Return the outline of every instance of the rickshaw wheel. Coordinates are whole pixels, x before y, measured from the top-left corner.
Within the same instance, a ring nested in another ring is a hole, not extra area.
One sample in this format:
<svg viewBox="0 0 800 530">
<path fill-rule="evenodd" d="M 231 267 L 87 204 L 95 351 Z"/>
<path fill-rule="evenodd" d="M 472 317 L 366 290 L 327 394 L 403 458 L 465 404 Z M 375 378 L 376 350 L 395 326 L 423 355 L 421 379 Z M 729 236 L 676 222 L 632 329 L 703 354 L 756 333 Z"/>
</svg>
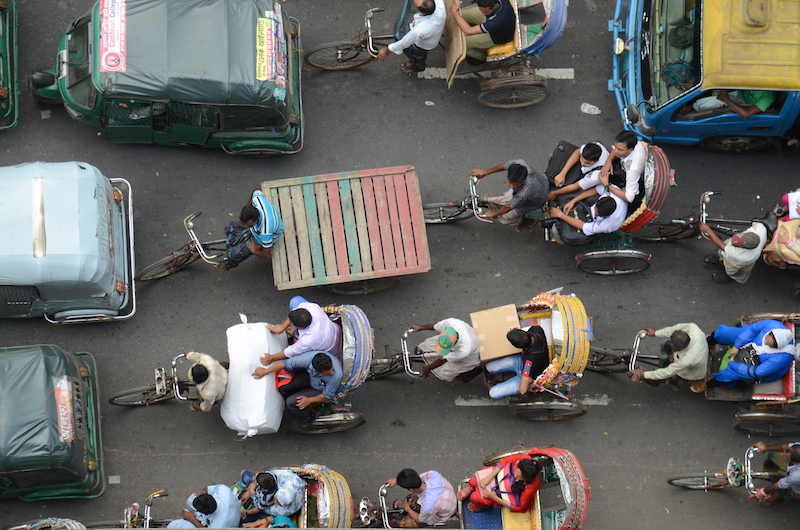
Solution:
<svg viewBox="0 0 800 530">
<path fill-rule="evenodd" d="M 718 136 L 703 139 L 699 142 L 702 148 L 712 152 L 724 154 L 747 154 L 762 151 L 769 148 L 772 144 L 771 138 L 763 137 L 733 136 Z"/>
<path fill-rule="evenodd" d="M 361 412 L 348 412 L 344 413 L 336 413 L 318 417 L 315 421 L 307 423 L 303 423 L 296 419 L 292 423 L 291 429 L 295 432 L 303 434 L 324 434 L 344 431 L 358 427 L 366 422 Z"/>
<path fill-rule="evenodd" d="M 114 521 L 100 521 L 85 523 L 84 525 L 87 529 L 94 528 L 124 528 L 124 521 L 120 520 Z"/>
<path fill-rule="evenodd" d="M 472 211 L 463 207 L 460 203 L 457 206 L 450 203 L 431 203 L 423 205 L 423 214 L 424 222 L 428 224 L 448 223 L 460 221 L 468 219 L 474 216 Z"/>
<path fill-rule="evenodd" d="M 614 250 L 597 250 L 582 252 L 575 256 L 579 270 L 589 273 L 603 275 L 623 275 L 637 273 L 646 270 L 650 265 L 649 260 L 651 256 L 649 252 L 632 249 L 618 249 Z"/>
<path fill-rule="evenodd" d="M 174 394 L 171 390 L 165 394 L 161 395 L 156 394 L 156 384 L 148 386 L 131 389 L 124 391 L 109 398 L 109 403 L 113 405 L 122 406 L 145 406 L 164 402 L 174 398 Z"/>
<path fill-rule="evenodd" d="M 135 278 L 138 281 L 149 281 L 167 276 L 182 269 L 200 258 L 198 253 L 189 251 L 185 246 L 179 250 L 161 259 L 140 271 Z"/>
<path fill-rule="evenodd" d="M 491 79 L 481 83 L 481 92 L 478 98 L 481 104 L 489 108 L 506 109 L 521 108 L 539 104 L 549 97 L 549 91 L 546 78 L 539 76 L 524 75 Z"/>
<path fill-rule="evenodd" d="M 761 312 L 751 313 L 743 316 L 737 324 L 738 326 L 750 324 L 765 320 L 771 320 L 784 321 L 793 320 L 791 314 L 783 313 Z"/>
<path fill-rule="evenodd" d="M 745 411 L 736 414 L 736 421 L 733 426 L 736 431 L 748 434 L 760 436 L 787 436 L 800 434 L 800 418 L 796 415 L 789 413 L 766 412 L 760 411 Z"/>
<path fill-rule="evenodd" d="M 737 486 L 732 486 L 728 481 L 726 477 L 721 478 L 715 477 L 715 473 L 696 473 L 682 476 L 671 477 L 667 479 L 668 483 L 673 486 L 696 490 L 713 490 L 731 488 Z"/>
<path fill-rule="evenodd" d="M 339 70 L 348 69 L 360 66 L 374 60 L 364 47 L 357 43 L 349 41 L 341 41 L 343 42 L 328 43 L 314 48 L 308 51 L 304 56 L 304 62 L 310 66 L 328 70 Z"/>
<path fill-rule="evenodd" d="M 376 278 L 327 286 L 330 293 L 341 295 L 354 295 L 369 294 L 385 290 L 396 285 L 400 282 L 400 278 L 396 277 L 388 277 L 384 278 Z"/>
<path fill-rule="evenodd" d="M 697 235 L 698 231 L 696 224 L 693 222 L 694 218 L 688 218 L 684 219 L 679 219 L 669 222 L 652 222 L 637 230 L 631 234 L 634 238 L 645 241 L 652 241 L 657 242 L 668 241 L 672 241 L 689 238 Z"/>
<path fill-rule="evenodd" d="M 509 405 L 515 417 L 521 419 L 532 421 L 558 421 L 578 417 L 587 413 L 588 409 L 580 403 L 572 401 L 556 401 L 552 402 L 528 402 Z"/>
<path fill-rule="evenodd" d="M 586 369 L 606 373 L 620 373 L 628 371 L 628 365 L 631 354 L 631 350 L 623 349 L 605 349 L 590 347 L 590 353 Z"/>
</svg>

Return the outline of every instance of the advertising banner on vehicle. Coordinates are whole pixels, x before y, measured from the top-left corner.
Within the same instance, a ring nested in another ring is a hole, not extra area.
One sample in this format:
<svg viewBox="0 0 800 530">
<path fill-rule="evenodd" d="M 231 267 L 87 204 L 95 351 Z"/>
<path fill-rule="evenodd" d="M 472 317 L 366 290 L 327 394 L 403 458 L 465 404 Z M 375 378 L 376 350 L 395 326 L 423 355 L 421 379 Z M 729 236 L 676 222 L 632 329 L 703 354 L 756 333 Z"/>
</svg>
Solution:
<svg viewBox="0 0 800 530">
<path fill-rule="evenodd" d="M 126 72 L 126 0 L 100 0 L 101 29 L 100 48 L 100 63 L 99 68 L 100 72 Z"/>
</svg>

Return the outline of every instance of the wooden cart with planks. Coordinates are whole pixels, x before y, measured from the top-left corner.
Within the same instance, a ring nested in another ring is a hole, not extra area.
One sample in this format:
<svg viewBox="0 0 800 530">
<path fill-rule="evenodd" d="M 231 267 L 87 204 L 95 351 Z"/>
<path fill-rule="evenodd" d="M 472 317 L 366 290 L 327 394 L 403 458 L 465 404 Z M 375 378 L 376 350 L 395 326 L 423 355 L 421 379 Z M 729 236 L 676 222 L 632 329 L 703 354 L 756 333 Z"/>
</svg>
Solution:
<svg viewBox="0 0 800 530">
<path fill-rule="evenodd" d="M 275 244 L 272 254 L 274 281 L 278 290 L 324 285 L 341 284 L 331 290 L 343 294 L 368 293 L 396 284 L 397 276 L 430 271 L 430 259 L 417 176 L 413 166 L 395 167 L 345 172 L 264 182 L 261 189 L 280 213 L 285 226 L 284 235 Z"/>
</svg>

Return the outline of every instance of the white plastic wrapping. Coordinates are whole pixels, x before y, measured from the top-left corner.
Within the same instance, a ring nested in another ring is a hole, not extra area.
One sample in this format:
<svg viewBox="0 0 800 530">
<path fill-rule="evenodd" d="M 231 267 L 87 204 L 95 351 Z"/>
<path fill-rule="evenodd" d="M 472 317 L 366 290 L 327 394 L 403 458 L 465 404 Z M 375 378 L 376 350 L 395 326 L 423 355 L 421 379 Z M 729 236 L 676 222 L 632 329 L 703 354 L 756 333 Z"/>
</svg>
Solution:
<svg viewBox="0 0 800 530">
<path fill-rule="evenodd" d="M 221 404 L 221 416 L 226 425 L 243 437 L 250 437 L 260 434 L 269 434 L 277 432 L 281 423 L 284 402 L 275 385 L 275 374 L 270 374 L 260 379 L 253 378 L 252 373 L 260 364 L 259 357 L 265 353 L 278 353 L 287 346 L 286 334 L 275 335 L 267 330 L 264 323 L 244 323 L 227 328 L 227 338 L 230 366 L 225 397 Z"/>
</svg>

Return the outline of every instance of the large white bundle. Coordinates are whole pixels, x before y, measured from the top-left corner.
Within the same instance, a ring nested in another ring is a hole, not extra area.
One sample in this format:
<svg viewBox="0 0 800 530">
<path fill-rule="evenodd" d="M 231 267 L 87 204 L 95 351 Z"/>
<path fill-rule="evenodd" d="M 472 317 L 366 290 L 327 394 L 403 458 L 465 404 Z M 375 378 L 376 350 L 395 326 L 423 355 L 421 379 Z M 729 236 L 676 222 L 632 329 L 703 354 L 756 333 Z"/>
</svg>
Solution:
<svg viewBox="0 0 800 530">
<path fill-rule="evenodd" d="M 244 323 L 227 328 L 227 338 L 230 366 L 225 397 L 221 405 L 221 416 L 227 426 L 243 437 L 274 433 L 279 429 L 282 417 L 284 401 L 276 388 L 274 373 L 258 379 L 252 378 L 252 373 L 260 364 L 259 357 L 265 353 L 275 354 L 283 350 L 287 345 L 286 334 L 275 335 L 267 330 L 264 323 Z"/>
</svg>

